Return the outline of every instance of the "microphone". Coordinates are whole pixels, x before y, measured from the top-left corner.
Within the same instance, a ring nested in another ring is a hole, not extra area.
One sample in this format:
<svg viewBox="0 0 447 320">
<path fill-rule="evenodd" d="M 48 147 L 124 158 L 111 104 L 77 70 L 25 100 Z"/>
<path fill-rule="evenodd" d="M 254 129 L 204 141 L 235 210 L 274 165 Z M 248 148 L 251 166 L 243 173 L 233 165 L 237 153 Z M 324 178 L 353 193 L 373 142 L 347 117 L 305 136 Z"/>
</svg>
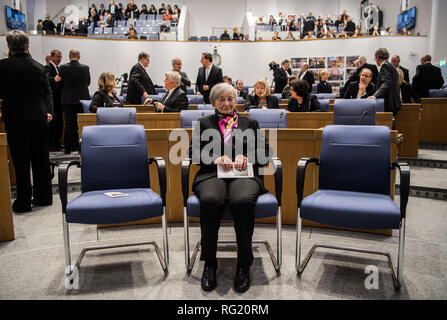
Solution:
<svg viewBox="0 0 447 320">
<path fill-rule="evenodd" d="M 367 110 L 365 110 L 362 114 L 360 118 L 357 122 L 356 124 L 357 126 L 368 113 Z"/>
<path fill-rule="evenodd" d="M 279 119 L 277 124 L 277 128 L 281 128 L 278 126 L 280 126 L 281 118 L 282 120 L 283 114 L 285 112 L 281 111 L 280 114 Z"/>
</svg>

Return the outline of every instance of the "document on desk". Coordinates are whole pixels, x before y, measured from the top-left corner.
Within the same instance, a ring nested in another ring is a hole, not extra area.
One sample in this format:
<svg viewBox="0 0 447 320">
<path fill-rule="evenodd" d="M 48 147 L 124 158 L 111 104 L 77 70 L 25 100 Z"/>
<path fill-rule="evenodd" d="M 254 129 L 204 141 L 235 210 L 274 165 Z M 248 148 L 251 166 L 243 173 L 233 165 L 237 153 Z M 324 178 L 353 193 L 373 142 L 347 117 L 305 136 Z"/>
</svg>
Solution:
<svg viewBox="0 0 447 320">
<path fill-rule="evenodd" d="M 253 170 L 253 164 L 249 163 L 247 163 L 247 165 L 246 169 L 241 171 L 237 170 L 233 165 L 232 169 L 228 171 L 224 171 L 221 165 L 217 165 L 218 174 L 218 178 L 223 178 L 221 179 L 230 178 L 252 178 L 254 177 Z"/>
<path fill-rule="evenodd" d="M 108 196 L 113 198 L 120 197 L 124 197 L 129 196 L 128 194 L 120 192 L 105 192 L 104 194 Z"/>
</svg>

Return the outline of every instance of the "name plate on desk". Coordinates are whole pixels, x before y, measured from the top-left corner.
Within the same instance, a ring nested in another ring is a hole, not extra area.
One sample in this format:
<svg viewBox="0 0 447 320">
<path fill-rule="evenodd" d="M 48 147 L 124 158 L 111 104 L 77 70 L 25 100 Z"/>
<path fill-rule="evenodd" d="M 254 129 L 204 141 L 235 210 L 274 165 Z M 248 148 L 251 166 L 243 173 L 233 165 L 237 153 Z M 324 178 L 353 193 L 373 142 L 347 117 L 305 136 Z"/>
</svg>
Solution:
<svg viewBox="0 0 447 320">
<path fill-rule="evenodd" d="M 251 163 L 247 163 L 247 168 L 244 170 L 237 170 L 234 165 L 232 169 L 228 171 L 224 171 L 221 165 L 218 165 L 217 168 L 218 178 L 224 179 L 235 178 L 252 178 L 254 177 L 253 170 L 253 166 Z"/>
</svg>

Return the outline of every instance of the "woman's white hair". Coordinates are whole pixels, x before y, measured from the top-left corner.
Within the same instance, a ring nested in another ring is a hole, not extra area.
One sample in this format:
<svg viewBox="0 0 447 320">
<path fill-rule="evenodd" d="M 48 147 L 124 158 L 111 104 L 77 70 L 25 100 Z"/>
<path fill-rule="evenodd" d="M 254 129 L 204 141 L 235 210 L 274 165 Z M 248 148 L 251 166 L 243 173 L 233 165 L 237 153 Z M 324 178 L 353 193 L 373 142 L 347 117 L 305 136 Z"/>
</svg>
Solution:
<svg viewBox="0 0 447 320">
<path fill-rule="evenodd" d="M 236 90 L 233 86 L 227 83 L 223 82 L 218 84 L 213 87 L 210 93 L 210 101 L 213 106 L 214 106 L 215 101 L 227 91 L 231 91 L 233 95 L 235 100 L 237 99 L 237 95 Z"/>
</svg>

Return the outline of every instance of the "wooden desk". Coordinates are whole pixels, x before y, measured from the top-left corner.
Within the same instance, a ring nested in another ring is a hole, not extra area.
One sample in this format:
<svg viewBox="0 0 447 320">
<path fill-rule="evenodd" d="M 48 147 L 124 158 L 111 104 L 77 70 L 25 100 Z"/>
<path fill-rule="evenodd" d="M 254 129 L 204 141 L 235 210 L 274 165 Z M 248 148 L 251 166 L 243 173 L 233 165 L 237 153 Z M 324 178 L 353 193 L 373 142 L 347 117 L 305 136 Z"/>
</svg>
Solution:
<svg viewBox="0 0 447 320">
<path fill-rule="evenodd" d="M 419 136 L 421 117 L 421 104 L 402 104 L 401 108 L 398 112 L 395 118 L 395 127 L 398 132 L 403 134 L 403 141 L 399 145 L 399 157 L 418 158 Z"/>
<path fill-rule="evenodd" d="M 7 150 L 7 145 L 6 134 L 0 132 L 0 242 L 14 240 L 14 233 L 11 200 L 9 173 Z"/>
<path fill-rule="evenodd" d="M 421 98 L 422 105 L 422 109 L 420 125 L 419 136 L 419 142 L 447 143 L 447 132 L 446 128 L 447 118 L 447 98 Z"/>
</svg>

